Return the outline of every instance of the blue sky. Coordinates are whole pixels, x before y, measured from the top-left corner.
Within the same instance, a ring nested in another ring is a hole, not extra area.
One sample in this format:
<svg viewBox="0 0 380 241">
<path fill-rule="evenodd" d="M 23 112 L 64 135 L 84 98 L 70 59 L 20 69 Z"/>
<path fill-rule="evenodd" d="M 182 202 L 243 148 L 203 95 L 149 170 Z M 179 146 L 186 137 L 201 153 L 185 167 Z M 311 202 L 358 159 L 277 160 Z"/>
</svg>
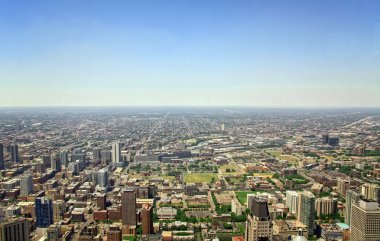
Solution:
<svg viewBox="0 0 380 241">
<path fill-rule="evenodd" d="M 78 106 L 137 105 L 222 105 L 245 106 L 380 106 L 380 0 L 284 1 L 227 1 L 221 0 L 199 1 L 191 0 L 153 1 L 0 1 L 0 106 Z"/>
</svg>

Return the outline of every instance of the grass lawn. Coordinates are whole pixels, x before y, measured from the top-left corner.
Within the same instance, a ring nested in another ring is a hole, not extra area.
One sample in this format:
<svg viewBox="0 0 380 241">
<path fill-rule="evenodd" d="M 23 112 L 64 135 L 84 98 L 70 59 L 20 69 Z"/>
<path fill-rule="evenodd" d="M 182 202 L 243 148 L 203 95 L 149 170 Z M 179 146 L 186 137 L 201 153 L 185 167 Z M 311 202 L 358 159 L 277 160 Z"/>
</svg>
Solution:
<svg viewBox="0 0 380 241">
<path fill-rule="evenodd" d="M 218 180 L 218 175 L 215 173 L 194 173 L 192 174 L 185 174 L 185 176 L 184 178 L 186 183 L 201 183 L 206 182 L 210 183 L 212 180 L 213 177 L 216 180 Z"/>
<path fill-rule="evenodd" d="M 135 236 L 123 236 L 123 240 L 134 241 L 136 240 Z"/>
<path fill-rule="evenodd" d="M 282 154 L 282 150 L 280 149 L 265 149 L 265 153 L 266 152 L 270 155 L 277 158 L 281 156 Z"/>
<path fill-rule="evenodd" d="M 246 205 L 247 199 L 247 194 L 254 194 L 258 192 L 256 191 L 237 191 L 239 192 L 235 192 L 237 198 L 242 205 Z"/>
<path fill-rule="evenodd" d="M 227 165 L 223 165 L 218 168 L 225 174 L 232 173 L 234 173 L 239 172 L 239 168 L 235 165 L 231 164 L 225 164 Z M 231 171 L 227 172 L 227 170 L 228 169 Z"/>
<path fill-rule="evenodd" d="M 292 164 L 293 164 L 298 161 L 301 160 L 297 157 L 292 155 L 281 155 L 278 157 L 282 160 L 285 160 L 291 163 Z"/>
<path fill-rule="evenodd" d="M 267 177 L 272 178 L 273 177 L 273 173 L 254 173 L 253 176 L 261 177 L 265 178 L 269 178 Z"/>
</svg>

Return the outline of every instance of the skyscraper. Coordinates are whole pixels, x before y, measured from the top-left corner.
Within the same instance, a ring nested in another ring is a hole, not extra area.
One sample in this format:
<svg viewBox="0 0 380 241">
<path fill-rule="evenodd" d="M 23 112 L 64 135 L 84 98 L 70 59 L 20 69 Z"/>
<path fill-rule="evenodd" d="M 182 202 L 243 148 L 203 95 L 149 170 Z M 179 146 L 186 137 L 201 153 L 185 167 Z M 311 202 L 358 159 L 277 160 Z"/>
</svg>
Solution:
<svg viewBox="0 0 380 241">
<path fill-rule="evenodd" d="M 53 209 L 52 200 L 47 198 L 48 197 L 37 197 L 35 201 L 35 206 L 36 222 L 36 226 L 39 227 L 47 228 L 49 225 L 53 223 Z"/>
<path fill-rule="evenodd" d="M 28 196 L 31 192 L 32 194 L 33 188 L 32 175 L 30 174 L 27 174 L 20 176 L 20 192 L 21 196 Z"/>
<path fill-rule="evenodd" d="M 96 199 L 97 207 L 101 210 L 105 210 L 107 206 L 107 198 L 106 194 L 102 194 L 98 193 L 96 195 Z"/>
<path fill-rule="evenodd" d="M 98 177 L 98 185 L 103 188 L 108 188 L 108 170 L 106 168 L 102 168 L 104 169 L 99 170 Z"/>
<path fill-rule="evenodd" d="M 320 217 L 321 215 L 325 215 L 334 214 L 338 211 L 337 208 L 338 200 L 335 198 L 328 197 L 325 197 L 321 198 L 317 198 L 315 202 L 315 208 L 317 216 Z"/>
<path fill-rule="evenodd" d="M 29 241 L 30 227 L 29 221 L 27 219 L 23 218 L 9 218 L 11 219 L 6 219 L 1 222 L 0 225 L 0 241 Z"/>
<path fill-rule="evenodd" d="M 104 150 L 100 152 L 101 154 L 101 164 L 104 165 L 108 165 L 112 158 L 112 154 L 111 151 L 107 150 Z"/>
<path fill-rule="evenodd" d="M 134 190 L 123 190 L 121 199 L 122 205 L 122 224 L 125 225 L 132 226 L 136 226 L 137 222 L 136 217 L 136 194 Z"/>
<path fill-rule="evenodd" d="M 351 236 L 350 241 L 376 241 L 380 239 L 380 209 L 377 202 L 372 201 L 368 200 L 361 200 L 357 203 L 352 205 L 351 224 Z"/>
<path fill-rule="evenodd" d="M 142 234 L 144 235 L 148 235 L 153 233 L 153 210 L 152 206 L 146 205 L 144 205 L 142 210 L 141 213 L 142 230 Z"/>
<path fill-rule="evenodd" d="M 68 165 L 69 159 L 68 155 L 68 151 L 66 150 L 62 150 L 60 153 L 60 160 L 62 166 L 63 164 L 66 168 Z"/>
<path fill-rule="evenodd" d="M 296 214 L 298 211 L 298 192 L 289 190 L 287 191 L 286 192 L 286 206 L 289 208 L 289 212 Z"/>
<path fill-rule="evenodd" d="M 315 196 L 309 191 L 304 191 L 299 193 L 298 210 L 298 221 L 299 221 L 308 226 L 308 235 L 311 236 L 314 234 L 314 230 L 315 222 L 314 224 L 315 208 Z"/>
<path fill-rule="evenodd" d="M 114 142 L 112 145 L 112 161 L 113 163 L 117 163 L 121 162 L 121 143 L 117 142 Z"/>
<path fill-rule="evenodd" d="M 52 154 L 51 155 L 51 167 L 54 171 L 59 172 L 61 171 L 61 163 L 58 155 L 54 153 Z"/>
<path fill-rule="evenodd" d="M 0 170 L 3 170 L 5 168 L 4 165 L 4 157 L 3 148 L 3 144 L 0 143 Z"/>
<path fill-rule="evenodd" d="M 272 223 L 269 212 L 267 200 L 259 197 L 255 197 L 252 201 L 252 205 L 250 208 L 250 212 L 247 216 L 245 241 L 273 241 L 273 234 Z"/>
<path fill-rule="evenodd" d="M 12 163 L 17 162 L 19 162 L 19 160 L 18 145 L 16 143 L 12 143 L 9 148 L 10 148 L 11 160 Z"/>
<path fill-rule="evenodd" d="M 365 199 L 373 200 L 378 202 L 379 204 L 380 202 L 380 186 L 376 184 L 372 184 L 366 183 L 362 185 L 362 194 Z"/>
<path fill-rule="evenodd" d="M 94 148 L 93 151 L 93 160 L 95 164 L 96 162 L 96 164 L 100 163 L 101 159 L 101 149 L 99 148 Z"/>
<path fill-rule="evenodd" d="M 63 216 L 65 211 L 65 202 L 62 200 L 55 200 L 57 201 L 53 201 L 53 222 L 57 222 L 61 220 L 63 220 Z"/>
<path fill-rule="evenodd" d="M 349 190 L 346 195 L 346 200 L 345 217 L 345 223 L 349 225 L 350 227 L 351 223 L 351 215 L 352 205 L 357 203 L 360 199 L 361 195 L 358 193 L 352 190 Z"/>
<path fill-rule="evenodd" d="M 347 192 L 350 188 L 350 180 L 341 178 L 339 177 L 337 180 L 337 192 L 343 196 L 345 197 Z"/>
</svg>

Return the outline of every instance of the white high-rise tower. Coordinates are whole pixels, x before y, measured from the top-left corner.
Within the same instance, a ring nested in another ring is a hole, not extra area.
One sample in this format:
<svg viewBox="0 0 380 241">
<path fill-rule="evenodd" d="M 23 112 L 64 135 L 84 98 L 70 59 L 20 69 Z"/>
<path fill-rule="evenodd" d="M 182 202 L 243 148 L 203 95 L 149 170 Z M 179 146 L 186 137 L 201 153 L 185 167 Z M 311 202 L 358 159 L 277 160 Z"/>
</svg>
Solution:
<svg viewBox="0 0 380 241">
<path fill-rule="evenodd" d="M 121 158 L 121 143 L 117 142 L 114 142 L 112 145 L 112 162 L 114 163 L 118 163 L 122 161 Z"/>
</svg>

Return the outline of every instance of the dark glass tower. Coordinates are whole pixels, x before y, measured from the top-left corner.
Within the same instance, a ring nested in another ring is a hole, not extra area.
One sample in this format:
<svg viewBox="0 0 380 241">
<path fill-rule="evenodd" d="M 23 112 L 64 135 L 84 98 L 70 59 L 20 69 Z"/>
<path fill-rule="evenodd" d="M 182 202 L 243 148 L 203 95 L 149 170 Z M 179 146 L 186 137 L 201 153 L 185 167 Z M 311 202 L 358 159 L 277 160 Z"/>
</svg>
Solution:
<svg viewBox="0 0 380 241">
<path fill-rule="evenodd" d="M 38 197 L 35 202 L 36 222 L 37 227 L 41 227 L 46 228 L 50 225 L 53 224 L 53 209 L 52 200 L 49 199 L 45 197 Z"/>
</svg>

